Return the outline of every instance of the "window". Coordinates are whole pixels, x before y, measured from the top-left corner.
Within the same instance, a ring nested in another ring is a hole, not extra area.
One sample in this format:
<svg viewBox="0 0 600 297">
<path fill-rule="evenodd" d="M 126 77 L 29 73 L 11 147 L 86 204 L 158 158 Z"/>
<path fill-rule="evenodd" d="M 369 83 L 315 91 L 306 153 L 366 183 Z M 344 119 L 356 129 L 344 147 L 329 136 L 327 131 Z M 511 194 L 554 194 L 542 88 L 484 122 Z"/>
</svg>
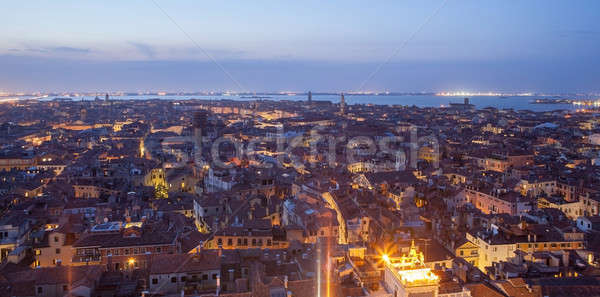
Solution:
<svg viewBox="0 0 600 297">
<path fill-rule="evenodd" d="M 156 250 L 157 253 L 160 253 L 161 252 L 161 248 L 159 247 L 157 247 Z"/>
<path fill-rule="evenodd" d="M 172 277 L 171 280 L 172 283 L 176 283 L 177 282 L 177 278 L 176 277 Z"/>
<path fill-rule="evenodd" d="M 464 252 L 462 249 L 460 252 L 460 256 L 464 256 Z"/>
<path fill-rule="evenodd" d="M 208 280 L 208 275 L 206 274 L 205 273 L 202 277 L 203 280 Z"/>
<path fill-rule="evenodd" d="M 158 279 L 157 278 L 153 278 L 152 280 L 152 284 L 157 284 L 158 283 Z"/>
<path fill-rule="evenodd" d="M 252 246 L 256 246 L 256 239 L 252 239 Z"/>
<path fill-rule="evenodd" d="M 38 287 L 37 289 L 37 293 L 40 294 L 44 293 L 43 292 L 43 288 L 42 287 Z"/>
<path fill-rule="evenodd" d="M 68 286 L 67 285 L 63 285 L 62 287 L 63 291 L 67 291 L 68 290 Z"/>
<path fill-rule="evenodd" d="M 272 243 L 271 239 L 267 239 L 267 246 L 271 246 L 272 244 Z"/>
<path fill-rule="evenodd" d="M 57 236 L 54 237 L 54 242 L 59 242 L 59 237 Z"/>
<path fill-rule="evenodd" d="M 182 276 L 181 278 L 181 282 L 185 282 L 186 280 L 186 276 Z"/>
<path fill-rule="evenodd" d="M 238 238 L 237 241 L 237 245 L 240 246 L 242 245 L 242 241 L 241 238 Z"/>
<path fill-rule="evenodd" d="M 55 250 L 56 254 L 60 254 L 61 251 L 60 248 L 56 248 L 56 252 Z"/>
<path fill-rule="evenodd" d="M 217 274 L 213 274 L 212 277 L 212 279 L 216 280 L 217 278 Z"/>
<path fill-rule="evenodd" d="M 233 240 L 234 239 L 230 238 L 228 240 L 228 245 L 231 246 L 233 245 Z"/>
</svg>

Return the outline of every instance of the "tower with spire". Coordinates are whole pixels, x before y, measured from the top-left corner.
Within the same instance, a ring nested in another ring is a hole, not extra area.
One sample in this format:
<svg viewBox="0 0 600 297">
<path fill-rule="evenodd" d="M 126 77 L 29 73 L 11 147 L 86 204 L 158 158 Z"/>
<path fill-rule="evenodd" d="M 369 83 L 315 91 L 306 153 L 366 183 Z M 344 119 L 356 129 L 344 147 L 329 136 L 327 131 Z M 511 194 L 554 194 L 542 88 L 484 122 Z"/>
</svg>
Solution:
<svg viewBox="0 0 600 297">
<path fill-rule="evenodd" d="M 310 90 L 308 93 L 308 104 L 311 105 L 312 103 L 312 94 Z"/>
<path fill-rule="evenodd" d="M 345 114 L 345 109 L 346 105 L 344 95 L 345 94 L 341 93 L 340 106 L 340 114 L 343 115 Z"/>
</svg>

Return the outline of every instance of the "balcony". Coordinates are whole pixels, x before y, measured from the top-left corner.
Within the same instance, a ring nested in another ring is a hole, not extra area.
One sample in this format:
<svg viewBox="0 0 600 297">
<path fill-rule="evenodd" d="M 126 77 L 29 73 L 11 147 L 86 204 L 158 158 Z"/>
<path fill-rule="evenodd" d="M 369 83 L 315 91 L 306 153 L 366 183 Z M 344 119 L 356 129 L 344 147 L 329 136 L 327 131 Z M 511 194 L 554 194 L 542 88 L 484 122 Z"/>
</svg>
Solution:
<svg viewBox="0 0 600 297">
<path fill-rule="evenodd" d="M 74 255 L 72 259 L 72 263 L 95 263 L 99 264 L 101 262 L 102 258 L 102 256 L 100 255 Z"/>
</svg>

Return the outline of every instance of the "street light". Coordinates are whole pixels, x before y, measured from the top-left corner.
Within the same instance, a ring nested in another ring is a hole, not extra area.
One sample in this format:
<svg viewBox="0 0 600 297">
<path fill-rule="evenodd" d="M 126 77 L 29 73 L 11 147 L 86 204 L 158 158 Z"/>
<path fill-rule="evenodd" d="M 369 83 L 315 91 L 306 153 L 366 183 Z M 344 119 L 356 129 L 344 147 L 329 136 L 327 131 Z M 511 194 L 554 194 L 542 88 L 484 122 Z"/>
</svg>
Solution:
<svg viewBox="0 0 600 297">
<path fill-rule="evenodd" d="M 131 270 L 133 268 L 135 263 L 135 259 L 134 258 L 129 258 L 128 261 L 128 263 Z"/>
<path fill-rule="evenodd" d="M 383 260 L 388 264 L 392 263 L 390 261 L 390 260 L 389 256 L 387 254 L 383 254 L 382 257 Z"/>
</svg>

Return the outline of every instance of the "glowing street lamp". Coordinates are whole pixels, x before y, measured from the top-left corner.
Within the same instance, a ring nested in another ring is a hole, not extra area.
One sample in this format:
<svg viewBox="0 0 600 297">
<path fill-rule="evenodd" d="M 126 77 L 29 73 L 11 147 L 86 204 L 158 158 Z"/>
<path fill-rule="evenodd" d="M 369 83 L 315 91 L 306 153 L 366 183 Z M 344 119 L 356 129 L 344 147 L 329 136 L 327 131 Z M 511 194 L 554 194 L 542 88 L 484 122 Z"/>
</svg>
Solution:
<svg viewBox="0 0 600 297">
<path fill-rule="evenodd" d="M 388 264 L 392 263 L 391 262 L 389 256 L 387 254 L 383 254 L 381 258 L 382 258 L 383 262 L 384 261 Z"/>
<path fill-rule="evenodd" d="M 129 258 L 128 260 L 128 264 L 131 270 L 132 269 L 133 269 L 135 263 L 135 259 L 133 258 Z"/>
</svg>

